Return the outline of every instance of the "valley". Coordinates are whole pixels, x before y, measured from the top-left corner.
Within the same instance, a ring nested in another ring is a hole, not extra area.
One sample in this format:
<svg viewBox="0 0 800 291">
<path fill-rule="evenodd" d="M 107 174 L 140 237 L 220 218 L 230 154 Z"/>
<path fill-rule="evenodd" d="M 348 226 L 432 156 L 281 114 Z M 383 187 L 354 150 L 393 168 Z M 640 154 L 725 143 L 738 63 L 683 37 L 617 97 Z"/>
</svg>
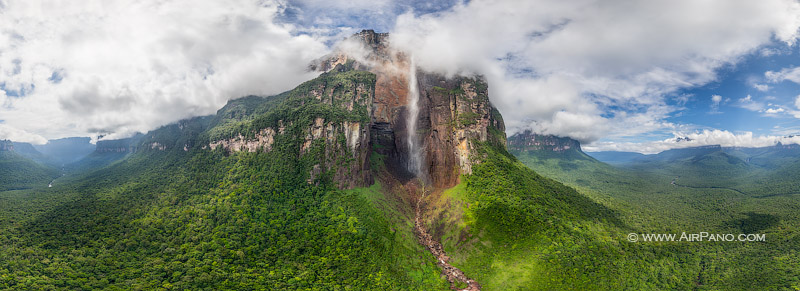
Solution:
<svg viewBox="0 0 800 291">
<path fill-rule="evenodd" d="M 792 152 L 796 149 L 779 147 L 748 149 L 727 149 L 719 147 L 680 149 L 649 156 L 640 155 L 624 163 L 615 162 L 616 167 L 603 163 L 579 150 L 562 151 L 532 147 L 512 151 L 524 163 L 542 174 L 574 187 L 589 197 L 623 214 L 622 220 L 638 229 L 635 233 L 695 233 L 704 231 L 714 233 L 761 233 L 767 236 L 766 242 L 751 243 L 724 243 L 703 242 L 692 244 L 689 248 L 672 250 L 700 260 L 702 268 L 697 270 L 703 285 L 727 289 L 750 289 L 755 284 L 763 284 L 765 289 L 790 290 L 796 286 L 791 276 L 783 277 L 774 274 L 796 274 L 800 272 L 786 255 L 797 253 L 798 233 L 796 226 L 800 219 L 795 211 L 800 205 L 791 195 L 772 195 L 774 190 L 796 188 L 796 175 L 786 171 L 796 167 L 800 157 Z M 537 136 L 522 134 L 509 139 L 536 140 Z M 749 158 L 736 152 L 748 152 L 757 154 Z M 758 269 L 750 269 L 752 265 L 766 266 Z M 742 281 L 741 278 L 749 278 L 752 282 Z M 745 157 L 742 161 L 731 156 Z M 681 247 L 680 242 L 671 247 Z M 621 155 L 614 155 L 614 162 Z"/>
<path fill-rule="evenodd" d="M 653 156 L 606 152 L 613 166 L 585 154 L 575 139 L 524 133 L 507 137 L 504 119 L 489 99 L 489 85 L 483 76 L 447 76 L 417 68 L 414 57 L 391 47 L 388 35 L 365 30 L 348 38 L 359 50 L 337 50 L 316 60 L 309 68 L 319 76 L 274 96 L 246 96 L 231 100 L 213 115 L 185 119 L 127 139 L 98 141 L 91 152 L 82 145 L 63 148 L 72 158 L 53 161 L 33 151 L 0 150 L 0 281 L 0 289 L 131 290 L 727 290 L 746 289 L 796 290 L 800 284 L 800 239 L 797 188 L 798 159 L 794 148 L 752 149 L 697 148 L 674 150 Z M 628 234 L 696 232 L 766 233 L 765 242 L 630 242 Z"/>
</svg>

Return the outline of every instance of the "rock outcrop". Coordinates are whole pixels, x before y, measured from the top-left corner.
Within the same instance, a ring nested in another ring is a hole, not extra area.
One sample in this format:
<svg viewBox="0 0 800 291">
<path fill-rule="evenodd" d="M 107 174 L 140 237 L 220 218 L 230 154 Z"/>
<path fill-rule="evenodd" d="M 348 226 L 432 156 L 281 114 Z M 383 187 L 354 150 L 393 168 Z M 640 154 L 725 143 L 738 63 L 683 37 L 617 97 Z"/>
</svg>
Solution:
<svg viewBox="0 0 800 291">
<path fill-rule="evenodd" d="M 229 154 L 236 152 L 257 152 L 270 153 L 277 147 L 281 147 L 281 154 L 295 154 L 311 163 L 308 182 L 313 183 L 324 174 L 331 178 L 340 188 L 346 189 L 371 185 L 373 181 L 369 160 L 371 152 L 369 124 L 375 89 L 375 75 L 368 72 L 353 70 L 343 64 L 336 64 L 332 69 L 286 93 L 279 97 L 262 98 L 258 97 L 249 97 L 232 101 L 218 113 L 218 118 L 215 125 L 219 130 L 213 130 L 205 147 L 212 150 L 222 148 Z M 264 109 L 265 114 L 255 114 L 252 104 L 267 104 L 271 98 L 279 99 Z"/>
<path fill-rule="evenodd" d="M 247 104 L 263 104 L 269 100 L 258 97 L 248 97 L 233 101 L 219 112 L 215 122 L 220 129 L 211 133 L 205 147 L 215 149 L 222 147 L 227 153 L 269 151 L 282 140 L 294 142 L 294 137 L 301 137 L 297 154 L 301 157 L 313 153 L 319 160 L 309 172 L 309 183 L 326 172 L 340 188 L 352 188 L 372 185 L 374 179 L 370 159 L 375 154 L 381 157 L 389 173 L 400 180 L 418 178 L 439 188 L 447 188 L 456 185 L 461 174 L 471 173 L 473 165 L 482 159 L 475 154 L 478 143 L 490 141 L 505 144 L 503 120 L 489 102 L 487 84 L 480 76 L 447 78 L 441 75 L 417 69 L 408 55 L 391 47 L 388 34 L 366 30 L 351 37 L 336 51 L 312 63 L 309 67 L 323 74 L 281 95 L 282 101 L 273 103 L 291 107 L 271 113 L 271 117 L 257 121 L 247 117 L 259 110 Z M 410 97 L 417 101 L 417 111 L 409 111 Z M 419 168 L 409 166 L 411 158 L 418 162 Z"/>
<path fill-rule="evenodd" d="M 560 137 L 552 135 L 545 135 L 534 133 L 530 131 L 520 132 L 508 138 L 507 148 L 511 151 L 524 151 L 528 150 L 537 151 L 549 151 L 561 153 L 571 150 L 581 151 L 580 143 L 576 140 L 566 137 Z"/>
<path fill-rule="evenodd" d="M 424 73 L 418 74 L 421 94 L 421 111 L 418 132 L 423 138 L 425 150 L 425 162 L 427 166 L 427 172 L 434 187 L 447 188 L 457 185 L 460 174 L 471 174 L 473 165 L 481 162 L 481 157 L 475 154 L 477 146 L 476 142 L 495 142 L 501 144 L 505 144 L 504 125 L 502 119 L 496 109 L 490 104 L 486 82 L 480 77 L 459 77 L 448 79 L 436 74 Z"/>
<path fill-rule="evenodd" d="M 369 162 L 370 147 L 369 142 L 369 133 L 366 128 L 361 126 L 361 123 L 348 121 L 340 122 L 327 121 L 318 117 L 310 128 L 301 149 L 301 154 L 304 154 L 311 149 L 314 142 L 319 141 L 324 144 L 323 159 L 320 163 L 315 165 L 310 174 L 309 182 L 313 181 L 324 169 L 332 170 L 333 180 L 342 188 L 347 189 L 366 186 L 373 183 Z"/>
<path fill-rule="evenodd" d="M 12 142 L 9 140 L 0 140 L 0 151 L 14 151 L 14 147 L 13 142 Z"/>
<path fill-rule="evenodd" d="M 246 138 L 240 134 L 236 137 L 228 139 L 215 141 L 210 143 L 209 147 L 213 150 L 218 147 L 222 147 L 229 153 L 241 151 L 252 152 L 262 151 L 266 152 L 270 151 L 274 142 L 275 130 L 271 128 L 266 128 L 255 134 L 255 137 L 250 139 Z"/>
</svg>

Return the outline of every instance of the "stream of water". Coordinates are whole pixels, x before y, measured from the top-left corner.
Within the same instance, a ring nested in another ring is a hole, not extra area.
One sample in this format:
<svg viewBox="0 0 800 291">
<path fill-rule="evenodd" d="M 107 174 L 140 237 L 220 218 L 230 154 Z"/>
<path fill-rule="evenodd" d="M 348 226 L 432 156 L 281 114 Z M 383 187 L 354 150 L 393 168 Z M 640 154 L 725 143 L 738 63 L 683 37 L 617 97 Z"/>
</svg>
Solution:
<svg viewBox="0 0 800 291">
<path fill-rule="evenodd" d="M 422 184 L 422 189 L 418 195 L 415 208 L 415 216 L 414 231 L 420 244 L 422 244 L 437 260 L 437 264 L 451 285 L 451 290 L 468 291 L 481 291 L 481 285 L 476 281 L 466 276 L 463 271 L 449 263 L 450 258 L 446 253 L 441 243 L 433 238 L 424 225 L 422 221 L 422 207 L 421 203 L 426 194 L 424 184 Z M 456 287 L 459 282 L 466 285 L 466 288 L 458 288 Z"/>
<path fill-rule="evenodd" d="M 417 123 L 419 115 L 419 101 L 420 97 L 418 83 L 416 73 L 417 69 L 412 55 L 410 62 L 408 81 L 408 99 L 407 108 L 408 112 L 406 125 L 407 129 L 407 140 L 408 152 L 407 167 L 408 171 L 420 179 L 415 180 L 422 186 L 422 190 L 417 197 L 415 209 L 415 233 L 419 242 L 432 254 L 436 257 L 438 265 L 451 284 L 451 289 L 455 290 L 474 291 L 480 291 L 480 284 L 469 278 L 459 269 L 453 266 L 448 262 L 450 258 L 446 254 L 440 242 L 434 239 L 429 233 L 422 222 L 421 215 L 422 210 L 421 203 L 425 196 L 425 189 L 422 168 L 422 155 L 420 143 L 417 133 Z M 467 286 L 464 290 L 456 287 L 458 282 Z M 417 191 L 408 190 L 413 193 Z M 413 181 L 409 184 L 416 184 Z M 417 188 L 412 186 L 411 189 Z"/>
</svg>

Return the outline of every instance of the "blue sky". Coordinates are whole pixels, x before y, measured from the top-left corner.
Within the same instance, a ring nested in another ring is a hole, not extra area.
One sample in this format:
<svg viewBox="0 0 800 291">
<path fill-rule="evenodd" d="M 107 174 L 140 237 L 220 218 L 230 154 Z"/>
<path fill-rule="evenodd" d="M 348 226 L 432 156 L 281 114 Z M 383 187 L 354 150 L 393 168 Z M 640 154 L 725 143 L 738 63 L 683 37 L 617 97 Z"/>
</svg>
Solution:
<svg viewBox="0 0 800 291">
<path fill-rule="evenodd" d="M 800 131 L 797 97 L 800 93 L 798 35 L 800 4 L 797 0 L 638 1 L 482 0 L 463 1 L 322 0 L 243 0 L 223 1 L 177 0 L 88 0 L 79 4 L 44 1 L 0 1 L 0 139 L 42 143 L 49 139 L 76 136 L 120 138 L 193 116 L 212 114 L 229 100 L 250 94 L 267 95 L 280 93 L 316 76 L 306 70 L 309 62 L 332 51 L 342 39 L 364 28 L 391 33 L 391 45 L 410 54 L 421 69 L 450 76 L 480 74 L 488 79 L 491 99 L 505 117 L 509 135 L 525 130 L 574 138 L 582 142 L 586 150 L 619 150 L 652 153 L 672 148 L 713 144 L 733 146 L 763 146 L 800 141 L 784 137 Z M 691 137 L 691 142 L 677 142 L 677 137 Z"/>
<path fill-rule="evenodd" d="M 617 139 L 610 138 L 600 139 L 597 143 L 620 144 L 628 142 L 636 144 L 649 143 L 664 145 L 664 141 L 698 132 L 718 130 L 731 132 L 735 134 L 751 133 L 755 136 L 787 137 L 800 134 L 800 86 L 797 79 L 771 79 L 767 75 L 785 70 L 790 71 L 800 66 L 800 50 L 797 45 L 772 44 L 744 55 L 737 61 L 717 69 L 717 76 L 715 80 L 704 85 L 679 89 L 670 94 L 667 103 L 677 109 L 664 120 L 675 125 L 675 127 Z M 741 146 L 763 146 L 775 142 L 792 143 L 795 139 L 790 138 L 784 140 L 775 138 L 768 141 L 755 142 L 751 145 L 746 143 Z M 635 145 L 621 150 L 637 150 Z M 661 151 L 670 145 L 656 148 Z"/>
<path fill-rule="evenodd" d="M 744 56 L 740 62 L 719 69 L 719 80 L 700 87 L 681 90 L 675 94 L 692 95 L 685 105 L 686 109 L 678 112 L 667 121 L 695 125 L 702 128 L 713 128 L 734 131 L 748 131 L 765 135 L 781 135 L 800 134 L 800 120 L 789 111 L 797 110 L 795 103 L 800 92 L 800 85 L 789 80 L 779 81 L 771 81 L 764 74 L 768 72 L 777 72 L 783 69 L 797 67 L 800 63 L 800 54 L 797 46 L 790 47 L 781 46 L 777 47 L 766 47 L 761 50 Z M 717 94 L 722 101 L 715 103 L 711 98 Z M 749 95 L 752 102 L 744 102 Z M 769 109 L 780 112 L 767 113 Z"/>
</svg>

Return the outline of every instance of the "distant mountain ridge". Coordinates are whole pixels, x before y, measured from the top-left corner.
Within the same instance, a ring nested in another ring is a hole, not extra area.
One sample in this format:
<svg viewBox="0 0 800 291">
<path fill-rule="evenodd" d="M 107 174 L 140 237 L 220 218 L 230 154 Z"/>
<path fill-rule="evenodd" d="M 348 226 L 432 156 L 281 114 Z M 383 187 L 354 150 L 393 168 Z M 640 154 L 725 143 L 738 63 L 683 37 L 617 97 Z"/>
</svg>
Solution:
<svg viewBox="0 0 800 291">
<path fill-rule="evenodd" d="M 524 156 L 541 160 L 554 159 L 562 161 L 560 165 L 564 168 L 574 168 L 575 165 L 567 165 L 571 161 L 584 160 L 588 162 L 601 162 L 616 166 L 633 167 L 652 167 L 656 165 L 672 165 L 678 163 L 698 169 L 708 168 L 733 170 L 738 171 L 750 171 L 754 167 L 759 168 L 772 169 L 784 166 L 800 159 L 800 145 L 778 143 L 773 146 L 753 148 L 749 147 L 724 147 L 720 145 L 709 145 L 666 150 L 656 154 L 643 154 L 635 152 L 608 151 L 592 152 L 583 152 L 579 141 L 571 138 L 540 134 L 529 131 L 525 131 L 508 137 L 507 144 L 509 152 L 519 157 Z"/>
<path fill-rule="evenodd" d="M 113 140 L 105 140 L 97 141 L 94 151 L 83 157 L 79 160 L 66 165 L 66 169 L 73 172 L 80 172 L 104 167 L 123 159 L 129 155 L 135 153 L 139 142 L 141 142 L 143 134 L 138 134 L 129 138 Z"/>
<path fill-rule="evenodd" d="M 553 135 L 545 135 L 534 133 L 529 130 L 509 137 L 507 145 L 509 150 L 541 150 L 557 152 L 563 152 L 571 150 L 582 151 L 580 142 L 568 137 L 561 137 Z"/>
<path fill-rule="evenodd" d="M 727 155 L 741 159 L 745 162 L 763 166 L 767 166 L 775 163 L 776 159 L 780 159 L 794 157 L 800 157 L 800 145 L 794 144 L 790 144 L 786 145 L 779 143 L 773 146 L 763 147 L 725 147 L 718 145 L 711 145 L 667 150 L 656 154 L 651 154 L 647 155 L 633 152 L 604 151 L 598 152 L 588 152 L 589 155 L 603 162 L 611 164 L 624 164 L 650 162 L 654 162 L 658 161 L 663 162 L 675 161 L 685 159 L 697 158 L 701 156 L 717 153 L 723 153 Z"/>
<path fill-rule="evenodd" d="M 95 145 L 90 143 L 90 137 L 72 137 L 60 139 L 51 140 L 46 144 L 38 145 L 22 142 L 15 142 L 7 140 L 0 142 L 0 151 L 8 151 L 15 152 L 22 156 L 33 160 L 39 163 L 60 166 L 77 161 L 89 154 L 95 150 Z"/>
<path fill-rule="evenodd" d="M 95 150 L 95 145 L 91 143 L 91 139 L 88 137 L 70 137 L 61 139 L 49 140 L 47 144 L 39 145 L 32 145 L 32 147 L 52 161 L 57 165 L 63 165 L 78 161 Z"/>
</svg>

